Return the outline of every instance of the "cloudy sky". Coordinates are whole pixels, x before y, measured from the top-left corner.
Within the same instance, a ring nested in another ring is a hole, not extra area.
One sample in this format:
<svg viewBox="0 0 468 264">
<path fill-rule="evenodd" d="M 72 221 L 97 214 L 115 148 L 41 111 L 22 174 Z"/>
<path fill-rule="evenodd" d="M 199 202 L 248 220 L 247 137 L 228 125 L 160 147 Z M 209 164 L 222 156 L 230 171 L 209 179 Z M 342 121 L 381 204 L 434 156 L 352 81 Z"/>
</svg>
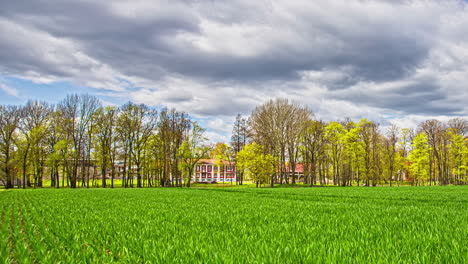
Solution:
<svg viewBox="0 0 468 264">
<path fill-rule="evenodd" d="M 168 106 L 187 112 L 208 128 L 208 136 L 214 141 L 228 141 L 235 114 L 248 115 L 255 106 L 271 98 L 284 97 L 309 106 L 318 118 L 326 120 L 367 117 L 384 125 L 395 123 L 403 127 L 408 127 L 428 118 L 448 119 L 457 116 L 468 117 L 468 3 L 461 0 L 285 0 L 279 1 L 253 0 L 170 0 L 164 1 L 126 0 L 106 1 L 84 0 L 69 1 L 61 0 L 0 0 L 0 104 L 20 104 L 32 98 L 55 103 L 69 93 L 88 93 L 98 96 L 105 105 L 121 104 L 129 100 L 157 107 Z"/>
</svg>

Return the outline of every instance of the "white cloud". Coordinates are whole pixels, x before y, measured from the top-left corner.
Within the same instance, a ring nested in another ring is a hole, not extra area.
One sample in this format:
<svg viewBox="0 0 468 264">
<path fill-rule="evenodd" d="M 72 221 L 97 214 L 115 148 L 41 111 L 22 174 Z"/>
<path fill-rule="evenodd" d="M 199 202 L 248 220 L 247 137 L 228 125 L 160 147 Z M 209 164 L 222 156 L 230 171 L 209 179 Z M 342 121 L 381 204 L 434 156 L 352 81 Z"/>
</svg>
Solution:
<svg viewBox="0 0 468 264">
<path fill-rule="evenodd" d="M 227 135 L 218 133 L 216 132 L 210 131 L 206 131 L 204 135 L 206 136 L 211 143 L 219 143 L 217 142 L 229 143 L 229 138 Z"/>
<path fill-rule="evenodd" d="M 19 93 L 18 90 L 7 85 L 2 83 L 0 83 L 0 90 L 1 90 L 7 94 L 11 96 L 18 97 L 19 97 Z"/>
<path fill-rule="evenodd" d="M 6 50 L 15 52 L 17 56 L 17 62 L 13 62 L 17 68 L 16 71 L 9 72 L 11 70 L 0 66 L 0 70 L 9 75 L 16 76 L 27 79 L 37 83 L 50 83 L 62 80 L 71 81 L 78 84 L 98 89 L 104 89 L 118 91 L 124 91 L 125 87 L 117 78 L 125 78 L 126 76 L 113 69 L 108 65 L 88 55 L 78 42 L 65 38 L 56 37 L 47 32 L 37 30 L 33 27 L 17 23 L 0 17 L 0 36 L 4 36 L 2 41 L 0 41 L 0 46 Z"/>
<path fill-rule="evenodd" d="M 230 119 L 232 118 L 226 118 L 230 120 L 229 121 L 221 119 L 222 118 L 216 118 L 209 120 L 206 123 L 205 127 L 212 130 L 216 131 L 223 134 L 230 134 L 232 131 L 233 124 L 231 120 Z"/>
<path fill-rule="evenodd" d="M 442 122 L 446 122 L 453 118 L 454 117 L 446 116 L 423 116 L 413 115 L 409 115 L 407 116 L 406 116 L 395 118 L 388 120 L 393 124 L 394 124 L 401 128 L 417 129 L 418 125 L 427 120 L 434 119 L 436 119 Z"/>
</svg>

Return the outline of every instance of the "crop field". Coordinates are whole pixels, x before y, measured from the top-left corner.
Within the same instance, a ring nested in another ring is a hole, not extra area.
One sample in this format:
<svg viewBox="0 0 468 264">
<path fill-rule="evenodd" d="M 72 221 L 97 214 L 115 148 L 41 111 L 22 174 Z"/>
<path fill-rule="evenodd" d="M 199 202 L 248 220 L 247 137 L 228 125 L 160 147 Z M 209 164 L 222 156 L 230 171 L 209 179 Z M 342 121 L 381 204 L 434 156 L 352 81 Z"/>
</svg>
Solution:
<svg viewBox="0 0 468 264">
<path fill-rule="evenodd" d="M 444 187 L 315 188 L 259 189 L 252 188 L 88 189 L 52 189 L 0 191 L 0 263 L 208 263 L 375 263 L 468 263 L 468 188 L 463 186 Z"/>
</svg>

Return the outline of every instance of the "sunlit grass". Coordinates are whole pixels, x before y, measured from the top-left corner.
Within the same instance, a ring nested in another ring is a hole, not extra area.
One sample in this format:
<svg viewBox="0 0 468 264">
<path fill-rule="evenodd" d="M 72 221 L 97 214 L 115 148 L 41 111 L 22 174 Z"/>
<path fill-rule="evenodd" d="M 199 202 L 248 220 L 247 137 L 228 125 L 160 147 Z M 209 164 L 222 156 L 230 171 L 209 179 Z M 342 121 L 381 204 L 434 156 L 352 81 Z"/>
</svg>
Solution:
<svg viewBox="0 0 468 264">
<path fill-rule="evenodd" d="M 9 190 L 0 193 L 0 250 L 1 262 L 39 263 L 104 263 L 113 262 L 136 263 L 183 263 L 206 262 L 241 263 L 366 263 L 370 262 L 393 263 L 466 263 L 468 259 L 468 187 L 460 186 L 449 187 L 361 188 L 302 188 L 278 189 L 231 188 L 78 189 Z"/>
</svg>

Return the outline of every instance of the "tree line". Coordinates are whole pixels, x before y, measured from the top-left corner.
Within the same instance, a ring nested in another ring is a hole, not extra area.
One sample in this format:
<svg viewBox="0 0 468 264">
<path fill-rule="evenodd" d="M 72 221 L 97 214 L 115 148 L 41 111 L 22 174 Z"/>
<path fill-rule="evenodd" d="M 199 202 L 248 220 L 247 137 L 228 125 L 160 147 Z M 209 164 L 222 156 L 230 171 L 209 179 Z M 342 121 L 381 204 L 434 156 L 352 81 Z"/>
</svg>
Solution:
<svg viewBox="0 0 468 264">
<path fill-rule="evenodd" d="M 181 186 L 186 180 L 188 165 L 207 155 L 210 148 L 208 142 L 203 136 L 203 129 L 184 112 L 164 108 L 158 111 L 143 104 L 128 103 L 120 107 L 103 107 L 98 98 L 86 94 L 82 95 L 73 94 L 68 96 L 57 104 L 53 105 L 38 101 L 28 101 L 25 106 L 0 105 L 0 181 L 6 188 L 21 187 L 42 187 L 44 179 L 50 180 L 52 187 L 71 187 L 71 188 L 96 186 L 107 187 L 109 179 L 110 187 L 114 187 L 114 179 L 121 179 L 123 187 L 166 186 Z"/>
<path fill-rule="evenodd" d="M 310 185 L 337 185 L 344 186 L 361 185 L 374 186 L 384 184 L 399 185 L 409 181 L 413 185 L 430 184 L 466 184 L 468 179 L 468 121 L 461 118 L 455 118 L 445 123 L 435 120 L 428 120 L 420 124 L 417 130 L 402 128 L 392 125 L 382 129 L 377 123 L 364 119 L 356 123 L 347 118 L 341 121 L 324 122 L 316 119 L 310 109 L 285 99 L 271 100 L 255 108 L 249 117 L 236 116 L 230 144 L 220 143 L 213 146 L 204 136 L 204 129 L 185 112 L 164 108 L 158 111 L 146 105 L 129 102 L 119 107 L 110 106 L 104 107 L 95 96 L 72 94 L 55 105 L 37 101 L 29 101 L 24 106 L 0 105 L 0 183 L 7 188 L 42 187 L 47 179 L 52 187 L 105 187 L 113 188 L 117 179 L 122 187 L 165 187 L 190 186 L 190 179 L 196 165 L 202 158 L 210 158 L 236 165 L 236 184 L 243 184 L 246 179 L 258 184 L 295 184 L 299 182 Z M 300 175 L 296 173 L 297 166 L 301 166 L 304 172 Z"/>
<path fill-rule="evenodd" d="M 275 99 L 255 108 L 246 122 L 247 134 L 251 143 L 237 153 L 239 163 L 237 168 L 249 174 L 258 183 L 268 183 L 272 186 L 276 183 L 295 184 L 297 179 L 296 166 L 303 166 L 303 180 L 305 184 L 320 185 L 330 184 L 342 186 L 362 185 L 371 186 L 386 184 L 391 186 L 409 182 L 413 185 L 427 185 L 468 184 L 468 120 L 461 118 L 454 118 L 445 123 L 434 119 L 422 122 L 417 129 L 400 128 L 393 124 L 381 129 L 379 124 L 366 119 L 355 122 L 348 118 L 338 121 L 325 122 L 314 118 L 313 112 L 309 108 L 293 103 L 286 99 Z M 271 160 L 270 164 L 251 161 L 260 156 L 264 160 Z"/>
</svg>

